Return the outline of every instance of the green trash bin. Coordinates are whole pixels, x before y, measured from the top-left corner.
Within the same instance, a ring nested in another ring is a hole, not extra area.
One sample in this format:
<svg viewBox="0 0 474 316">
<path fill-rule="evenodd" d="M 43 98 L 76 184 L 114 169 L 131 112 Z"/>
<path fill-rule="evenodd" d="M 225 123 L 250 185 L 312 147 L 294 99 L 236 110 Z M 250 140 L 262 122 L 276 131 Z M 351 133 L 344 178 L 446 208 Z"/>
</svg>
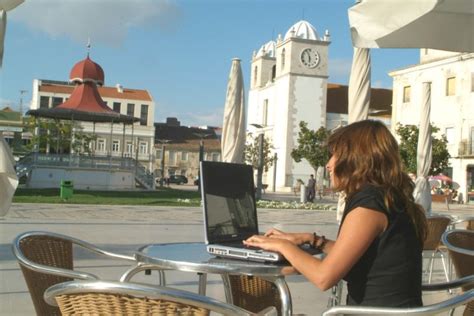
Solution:
<svg viewBox="0 0 474 316">
<path fill-rule="evenodd" d="M 72 197 L 73 193 L 73 181 L 69 180 L 61 180 L 60 189 L 60 198 L 66 200 Z"/>
</svg>

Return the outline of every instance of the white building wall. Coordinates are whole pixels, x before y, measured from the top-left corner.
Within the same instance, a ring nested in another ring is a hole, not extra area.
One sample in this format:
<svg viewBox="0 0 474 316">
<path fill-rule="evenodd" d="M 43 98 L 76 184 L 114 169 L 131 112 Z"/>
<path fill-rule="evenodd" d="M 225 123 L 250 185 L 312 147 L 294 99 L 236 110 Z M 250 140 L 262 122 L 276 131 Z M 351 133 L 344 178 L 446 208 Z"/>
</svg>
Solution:
<svg viewBox="0 0 474 316">
<path fill-rule="evenodd" d="M 37 188 L 59 188 L 62 180 L 73 181 L 73 189 L 90 190 L 130 190 L 135 188 L 135 180 L 133 172 L 122 171 L 112 172 L 110 170 L 90 169 L 77 169 L 69 168 L 69 169 L 49 167 L 38 167 L 33 169 L 29 178 L 27 185 L 28 187 Z"/>
<path fill-rule="evenodd" d="M 422 96 L 422 84 L 426 81 L 431 82 L 431 122 L 440 129 L 440 134 L 445 134 L 447 129 L 453 128 L 453 137 L 447 146 L 451 156 L 450 165 L 453 169 L 453 178 L 460 186 L 460 191 L 466 199 L 471 179 L 467 171 L 468 166 L 474 166 L 474 155 L 460 154 L 462 141 L 472 146 L 471 130 L 474 126 L 474 54 L 458 54 L 454 56 L 450 53 L 444 55 L 436 50 L 431 57 L 424 52 L 422 56 L 424 63 L 390 73 L 394 80 L 393 89 L 393 100 L 392 129 L 396 128 L 396 123 L 419 125 Z M 446 95 L 447 87 L 447 80 L 451 77 L 455 77 L 455 94 L 451 96 Z M 403 91 L 406 86 L 411 86 L 411 97 L 410 102 L 403 102 Z"/>
</svg>

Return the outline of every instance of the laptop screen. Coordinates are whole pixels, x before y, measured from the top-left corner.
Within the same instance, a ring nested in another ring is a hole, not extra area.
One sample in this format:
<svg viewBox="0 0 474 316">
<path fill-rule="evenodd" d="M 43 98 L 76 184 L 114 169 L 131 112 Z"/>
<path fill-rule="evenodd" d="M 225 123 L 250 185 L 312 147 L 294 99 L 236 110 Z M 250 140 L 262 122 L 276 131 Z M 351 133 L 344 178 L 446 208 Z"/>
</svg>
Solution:
<svg viewBox="0 0 474 316">
<path fill-rule="evenodd" d="M 213 244 L 231 240 L 239 241 L 245 239 L 254 234 L 258 234 L 258 226 L 256 212 L 256 206 L 254 192 L 253 169 L 250 165 L 206 161 L 201 162 L 201 191 L 204 209 L 205 231 L 206 242 Z"/>
</svg>

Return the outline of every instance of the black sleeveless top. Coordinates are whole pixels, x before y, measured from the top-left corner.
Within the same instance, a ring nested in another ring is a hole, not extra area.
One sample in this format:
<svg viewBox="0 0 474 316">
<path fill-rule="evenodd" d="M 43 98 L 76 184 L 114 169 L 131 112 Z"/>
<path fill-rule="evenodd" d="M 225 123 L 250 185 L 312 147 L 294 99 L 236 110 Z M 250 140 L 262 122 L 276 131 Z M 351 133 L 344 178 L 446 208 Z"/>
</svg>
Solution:
<svg viewBox="0 0 474 316">
<path fill-rule="evenodd" d="M 367 185 L 347 199 L 341 224 L 343 223 L 347 214 L 357 207 L 362 207 L 384 213 L 388 219 L 387 229 L 375 239 L 366 251 L 344 278 L 347 283 L 348 290 L 347 305 L 397 307 L 411 307 L 422 306 L 421 292 L 422 272 L 422 249 L 417 237 L 412 223 L 403 206 L 397 205 L 388 210 L 384 203 L 384 193 L 381 189 L 371 185 Z"/>
</svg>

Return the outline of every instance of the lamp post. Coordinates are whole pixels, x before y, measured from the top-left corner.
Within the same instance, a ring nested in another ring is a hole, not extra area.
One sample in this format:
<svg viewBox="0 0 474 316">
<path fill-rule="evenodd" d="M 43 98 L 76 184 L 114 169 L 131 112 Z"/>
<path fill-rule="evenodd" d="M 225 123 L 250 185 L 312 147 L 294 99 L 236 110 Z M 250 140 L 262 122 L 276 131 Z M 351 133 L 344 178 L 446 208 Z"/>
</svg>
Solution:
<svg viewBox="0 0 474 316">
<path fill-rule="evenodd" d="M 199 150 L 199 154 L 198 173 L 198 191 L 200 191 L 200 186 L 201 182 L 200 177 L 200 164 L 204 159 L 204 146 L 203 139 L 208 137 L 209 136 L 213 135 L 214 134 L 199 132 L 195 132 L 194 135 L 200 138 Z"/>
<path fill-rule="evenodd" d="M 276 192 L 276 184 L 277 168 L 277 161 L 278 159 L 277 152 L 274 153 L 274 157 L 273 174 L 273 185 L 272 192 Z"/>
<path fill-rule="evenodd" d="M 157 141 L 162 144 L 162 152 L 161 165 L 160 170 L 161 168 L 160 186 L 161 187 L 165 186 L 164 185 L 164 177 L 165 159 L 165 152 L 166 148 L 165 144 L 169 142 L 170 142 L 170 140 L 164 139 L 158 139 Z"/>
<path fill-rule="evenodd" d="M 264 130 L 265 126 L 258 124 L 249 124 L 252 126 L 256 127 L 259 131 L 259 143 L 258 141 L 259 147 L 258 149 L 259 153 L 258 157 L 257 176 L 257 181 L 255 198 L 258 199 L 256 200 L 261 199 L 262 195 L 262 179 L 263 175 L 264 159 Z"/>
</svg>

